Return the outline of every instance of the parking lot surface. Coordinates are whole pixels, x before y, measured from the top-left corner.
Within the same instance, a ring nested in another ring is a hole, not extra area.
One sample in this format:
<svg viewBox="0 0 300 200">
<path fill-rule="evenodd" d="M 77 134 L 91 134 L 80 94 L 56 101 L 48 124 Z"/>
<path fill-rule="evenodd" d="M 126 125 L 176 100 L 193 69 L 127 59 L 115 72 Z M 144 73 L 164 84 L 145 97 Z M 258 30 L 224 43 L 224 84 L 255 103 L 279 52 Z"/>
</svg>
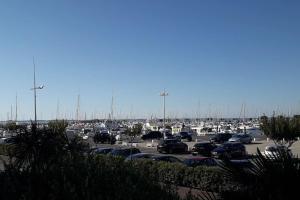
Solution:
<svg viewBox="0 0 300 200">
<path fill-rule="evenodd" d="M 140 149 L 140 151 L 144 153 L 148 153 L 159 154 L 156 149 L 156 148 L 158 141 L 156 140 L 152 140 L 136 142 L 131 143 L 127 141 L 123 141 L 113 145 L 107 144 L 96 144 L 90 140 L 89 139 L 90 146 L 93 147 L 111 147 L 116 148 L 135 147 L 139 149 Z M 257 153 L 257 149 L 258 149 L 262 152 L 264 151 L 266 146 L 274 144 L 274 141 L 265 139 L 266 138 L 260 138 L 255 141 L 254 141 L 250 144 L 245 144 L 246 150 L 249 155 L 254 155 Z M 300 155 L 300 141 L 296 141 L 290 148 L 293 154 L 297 156 Z M 171 154 L 174 156 L 178 157 L 179 159 L 183 159 L 192 156 L 189 152 L 185 154 Z M 190 150 L 196 142 L 196 141 L 191 141 L 193 142 L 185 142 L 188 146 Z M 207 141 L 207 138 L 197 138 L 197 143 L 198 142 L 203 141 Z M 169 154 L 165 154 L 163 155 L 167 155 Z"/>
</svg>

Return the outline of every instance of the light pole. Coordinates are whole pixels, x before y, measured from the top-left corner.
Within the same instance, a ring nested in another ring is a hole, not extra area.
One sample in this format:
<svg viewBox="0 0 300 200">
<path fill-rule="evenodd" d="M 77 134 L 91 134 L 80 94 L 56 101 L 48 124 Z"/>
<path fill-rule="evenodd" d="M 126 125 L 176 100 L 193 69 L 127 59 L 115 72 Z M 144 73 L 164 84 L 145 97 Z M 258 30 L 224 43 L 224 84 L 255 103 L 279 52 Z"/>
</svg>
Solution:
<svg viewBox="0 0 300 200">
<path fill-rule="evenodd" d="M 163 96 L 163 100 L 164 112 L 163 127 L 165 130 L 165 97 L 169 95 L 168 94 L 164 89 L 164 92 L 160 93 L 160 96 Z"/>
<path fill-rule="evenodd" d="M 34 91 L 34 110 L 35 118 L 34 122 L 35 120 L 35 126 L 37 123 L 37 118 L 36 103 L 36 90 L 39 89 L 43 89 L 44 87 L 44 85 L 42 85 L 38 87 L 36 87 L 36 80 L 35 69 L 35 65 L 34 56 L 33 58 L 34 74 L 34 79 L 33 88 L 30 89 Z"/>
</svg>

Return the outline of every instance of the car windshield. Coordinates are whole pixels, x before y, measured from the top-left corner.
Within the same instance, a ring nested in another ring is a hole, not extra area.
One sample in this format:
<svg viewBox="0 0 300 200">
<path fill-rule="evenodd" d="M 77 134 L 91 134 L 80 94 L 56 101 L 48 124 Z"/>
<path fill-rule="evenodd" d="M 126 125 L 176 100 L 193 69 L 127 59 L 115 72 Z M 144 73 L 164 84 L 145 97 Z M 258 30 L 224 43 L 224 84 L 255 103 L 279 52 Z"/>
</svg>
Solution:
<svg viewBox="0 0 300 200">
<path fill-rule="evenodd" d="M 236 135 L 232 136 L 232 138 L 242 138 L 244 136 L 240 135 Z"/>
</svg>

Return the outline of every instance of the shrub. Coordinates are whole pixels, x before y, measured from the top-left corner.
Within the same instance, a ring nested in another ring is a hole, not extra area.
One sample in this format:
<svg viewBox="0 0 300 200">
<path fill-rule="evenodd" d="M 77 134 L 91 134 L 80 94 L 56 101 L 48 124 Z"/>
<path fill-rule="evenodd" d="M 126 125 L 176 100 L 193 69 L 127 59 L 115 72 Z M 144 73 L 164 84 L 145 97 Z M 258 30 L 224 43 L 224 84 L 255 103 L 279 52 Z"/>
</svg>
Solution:
<svg viewBox="0 0 300 200">
<path fill-rule="evenodd" d="M 239 185 L 225 177 L 220 169 L 216 167 L 203 167 L 201 166 L 194 168 L 187 167 L 181 164 L 173 163 L 162 162 L 158 162 L 147 160 L 138 160 L 132 162 L 131 165 L 133 168 L 139 171 L 146 177 L 153 180 L 166 184 L 170 184 L 178 186 L 182 186 L 191 188 L 195 188 L 204 191 L 210 191 L 217 192 L 229 190 L 237 190 L 239 187 Z"/>
</svg>

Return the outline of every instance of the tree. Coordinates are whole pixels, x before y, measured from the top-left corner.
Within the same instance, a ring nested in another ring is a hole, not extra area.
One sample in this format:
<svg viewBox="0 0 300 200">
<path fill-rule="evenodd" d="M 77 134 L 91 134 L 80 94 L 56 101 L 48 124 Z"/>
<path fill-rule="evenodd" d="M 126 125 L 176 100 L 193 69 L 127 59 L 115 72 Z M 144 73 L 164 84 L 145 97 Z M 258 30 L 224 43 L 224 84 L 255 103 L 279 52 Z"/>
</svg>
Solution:
<svg viewBox="0 0 300 200">
<path fill-rule="evenodd" d="M 52 121 L 48 122 L 48 127 L 54 131 L 64 133 L 64 132 L 68 125 L 68 122 L 64 120 L 54 120 L 56 121 Z"/>
<path fill-rule="evenodd" d="M 279 144 L 286 145 L 289 147 L 297 140 L 297 137 L 300 137 L 300 118 L 296 116 L 292 117 L 288 117 L 280 115 L 275 117 L 275 113 L 270 119 L 266 116 L 262 116 L 260 120 L 261 124 L 261 127 L 265 135 L 269 137 L 274 140 L 274 142 Z"/>
<path fill-rule="evenodd" d="M 250 165 L 239 167 L 234 165 L 228 161 L 224 161 L 223 163 L 219 163 L 220 167 L 222 168 L 225 175 L 231 180 L 240 184 L 241 186 L 238 191 L 226 191 L 222 193 L 223 199 L 233 200 L 237 199 L 252 200 L 277 200 L 294 199 L 294 197 L 298 195 L 298 185 L 296 184 L 300 177 L 300 164 L 299 159 L 295 157 L 287 152 L 282 150 L 274 156 L 266 156 L 261 153 L 259 149 L 257 149 L 257 154 L 254 158 L 250 160 Z"/>
<path fill-rule="evenodd" d="M 143 126 L 141 123 L 137 123 L 139 124 L 135 124 L 131 127 L 127 127 L 129 128 L 125 131 L 125 135 L 126 134 L 129 136 L 133 137 L 133 138 L 139 135 L 141 135 Z"/>
<path fill-rule="evenodd" d="M 85 150 L 85 146 L 82 141 L 77 138 L 71 141 L 67 138 L 63 129 L 59 128 L 58 124 L 53 124 L 48 127 L 38 128 L 33 124 L 31 129 L 21 133 L 14 137 L 12 145 L 11 158 L 10 162 L 4 165 L 4 170 L 0 170 L 0 199 L 7 200 L 13 199 L 34 200 L 41 200 L 70 199 L 77 200 L 86 199 L 91 200 L 104 199 L 108 200 L 113 199 L 130 199 L 134 200 L 143 199 L 147 200 L 154 199 L 179 200 L 179 196 L 175 193 L 147 177 L 143 176 L 141 172 L 135 169 L 121 158 L 100 156 L 88 156 Z M 133 132 L 140 129 L 136 127 Z"/>
</svg>

